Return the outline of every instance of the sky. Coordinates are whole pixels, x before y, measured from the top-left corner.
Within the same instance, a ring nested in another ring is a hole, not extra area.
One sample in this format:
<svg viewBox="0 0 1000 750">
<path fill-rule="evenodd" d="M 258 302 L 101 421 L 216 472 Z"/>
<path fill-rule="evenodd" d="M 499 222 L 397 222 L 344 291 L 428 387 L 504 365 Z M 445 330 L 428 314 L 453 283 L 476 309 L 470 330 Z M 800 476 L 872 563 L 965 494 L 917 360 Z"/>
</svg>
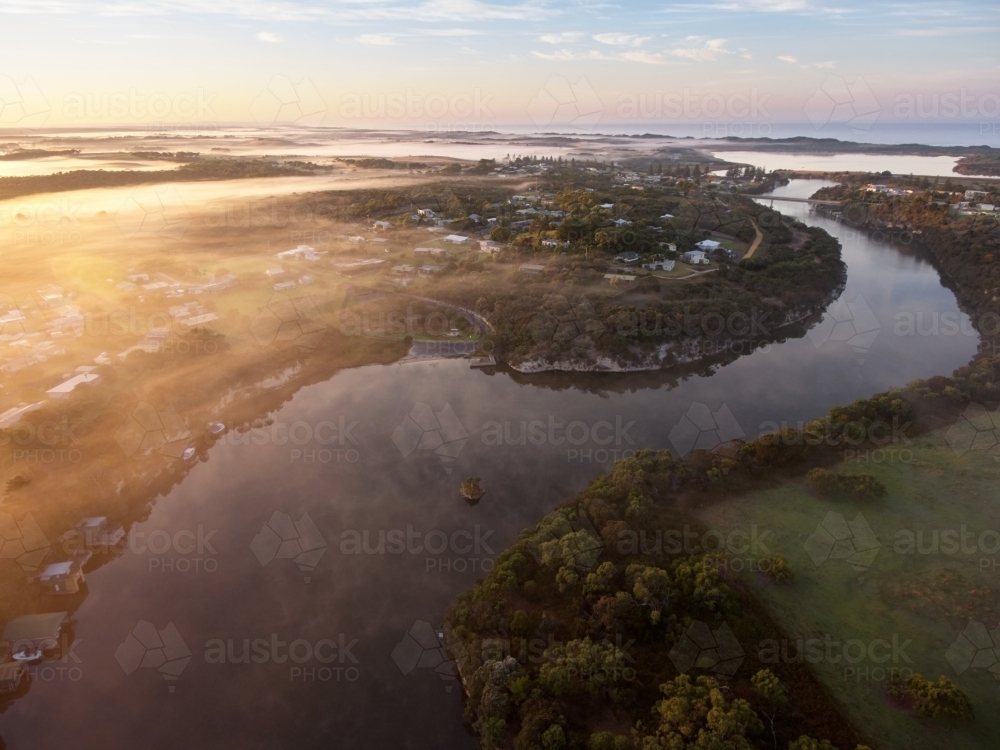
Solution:
<svg viewBox="0 0 1000 750">
<path fill-rule="evenodd" d="M 516 128 L 580 131 L 613 128 L 640 133 L 665 125 L 683 126 L 706 135 L 768 135 L 783 123 L 807 123 L 817 134 L 839 125 L 863 132 L 876 123 L 1000 123 L 1000 16 L 996 2 L 954 1 L 891 3 L 838 0 L 725 0 L 717 2 L 648 3 L 446 0 L 271 0 L 0 0 L 0 127 L 108 126 L 165 123 L 181 128 L 196 123 L 296 124 L 438 131 Z"/>
</svg>

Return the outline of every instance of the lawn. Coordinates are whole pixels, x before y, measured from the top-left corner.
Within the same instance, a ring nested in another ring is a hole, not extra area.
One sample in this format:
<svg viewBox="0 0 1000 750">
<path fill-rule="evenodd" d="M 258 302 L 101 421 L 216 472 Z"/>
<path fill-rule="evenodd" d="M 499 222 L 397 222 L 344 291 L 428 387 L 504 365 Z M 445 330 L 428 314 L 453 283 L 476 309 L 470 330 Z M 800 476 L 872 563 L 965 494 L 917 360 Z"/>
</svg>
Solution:
<svg viewBox="0 0 1000 750">
<path fill-rule="evenodd" d="M 998 528 L 1000 466 L 988 453 L 972 451 L 959 458 L 939 433 L 930 433 L 908 447 L 913 455 L 877 463 L 848 460 L 836 469 L 841 473 L 871 473 L 887 486 L 889 495 L 880 501 L 828 500 L 809 495 L 799 480 L 773 490 L 757 492 L 701 510 L 700 516 L 709 527 L 721 530 L 757 526 L 760 534 L 770 531 L 766 544 L 770 554 L 785 554 L 795 573 L 795 581 L 786 585 L 771 585 L 757 572 L 738 573 L 757 592 L 765 607 L 785 631 L 773 639 L 788 639 L 787 656 L 795 657 L 797 638 L 831 639 L 840 644 L 818 658 L 807 660 L 869 744 L 883 749 L 920 750 L 943 747 L 994 748 L 1000 735 L 1000 682 L 986 668 L 992 660 L 987 650 L 978 653 L 985 666 L 964 667 L 952 649 L 953 666 L 945 655 L 972 620 L 994 631 L 1000 621 L 1000 537 L 994 530 Z M 894 670 L 911 670 L 933 680 L 944 674 L 972 698 L 976 720 L 962 723 L 919 717 L 900 708 L 887 696 L 886 685 Z M 817 544 L 817 527 L 832 511 L 854 526 L 856 540 L 865 536 L 861 518 L 875 536 L 868 544 L 856 541 L 854 549 L 870 548 L 876 551 L 868 567 L 860 556 L 857 568 Z M 948 544 L 950 529 L 956 536 L 967 531 L 966 551 Z M 750 658 L 768 657 L 759 644 L 743 644 Z M 872 648 L 860 659 L 862 644 Z"/>
</svg>

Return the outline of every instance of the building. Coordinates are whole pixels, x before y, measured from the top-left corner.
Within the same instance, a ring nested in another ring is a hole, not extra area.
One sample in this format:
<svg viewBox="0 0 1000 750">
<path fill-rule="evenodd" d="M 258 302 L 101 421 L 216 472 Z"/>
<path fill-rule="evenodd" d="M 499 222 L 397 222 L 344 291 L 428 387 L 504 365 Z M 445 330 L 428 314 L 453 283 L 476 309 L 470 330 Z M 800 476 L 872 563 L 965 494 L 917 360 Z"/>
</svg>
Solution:
<svg viewBox="0 0 1000 750">
<path fill-rule="evenodd" d="M 569 241 L 560 241 L 556 239 L 550 238 L 546 238 L 542 240 L 541 245 L 545 247 L 562 247 L 564 248 L 569 246 Z"/>
<path fill-rule="evenodd" d="M 448 242 L 455 244 L 465 244 L 470 240 L 467 236 L 452 234 L 449 235 L 446 235 L 443 239 L 443 241 Z"/>
<path fill-rule="evenodd" d="M 667 213 L 658 217 L 662 220 L 669 220 L 675 218 L 672 214 Z"/>
<path fill-rule="evenodd" d="M 273 286 L 274 291 L 284 291 L 292 289 L 296 287 L 296 282 L 289 280 L 290 281 L 279 282 Z"/>
<path fill-rule="evenodd" d="M 706 253 L 702 251 L 689 251 L 681 255 L 681 261 L 690 265 L 708 265 L 710 262 L 706 255 Z"/>
<path fill-rule="evenodd" d="M 631 286 L 636 281 L 636 276 L 632 275 L 616 274 L 610 273 L 604 275 L 604 280 L 609 284 L 613 286 L 621 286 L 619 285 Z"/>
<path fill-rule="evenodd" d="M 12 693 L 17 691 L 21 684 L 27 671 L 23 665 L 17 662 L 7 662 L 5 663 L 0 663 L 0 695 Z"/>
<path fill-rule="evenodd" d="M 706 239 L 696 243 L 696 247 L 705 252 L 709 252 L 717 250 L 721 247 L 721 243 L 714 240 Z"/>
<path fill-rule="evenodd" d="M 502 249 L 501 243 L 491 240 L 481 240 L 479 253 L 486 253 L 492 256 L 497 253 Z"/>
<path fill-rule="evenodd" d="M 94 384 L 99 381 L 101 376 L 95 373 L 88 372 L 79 374 L 48 390 L 46 394 L 52 398 L 65 399 L 69 397 L 78 386 Z"/>
<path fill-rule="evenodd" d="M 275 257 L 282 258 L 293 258 L 312 261 L 319 260 L 322 255 L 309 245 L 300 245 L 295 248 L 277 253 Z"/>
<path fill-rule="evenodd" d="M 275 267 L 269 269 L 265 272 L 268 277 L 273 278 L 284 275 L 283 269 L 279 267 Z"/>
<path fill-rule="evenodd" d="M 314 284 L 316 282 L 311 276 L 305 275 L 298 280 L 299 285 L 306 286 Z"/>
<path fill-rule="evenodd" d="M 408 264 L 401 264 L 391 268 L 390 272 L 395 275 L 407 275 L 413 273 L 414 267 Z"/>
<path fill-rule="evenodd" d="M 439 272 L 443 269 L 443 266 L 437 265 L 422 265 L 417 271 L 418 275 L 425 277 L 430 276 Z"/>
<path fill-rule="evenodd" d="M 620 218 L 614 221 L 614 224 L 619 227 L 628 226 L 632 226 L 632 221 Z"/>
<path fill-rule="evenodd" d="M 87 551 L 105 551 L 119 543 L 125 535 L 125 530 L 121 524 L 111 525 L 106 517 L 89 517 L 81 519 L 76 525 L 75 530 L 81 537 Z"/>
<path fill-rule="evenodd" d="M 660 270 L 668 272 L 673 270 L 675 266 L 675 260 L 660 260 L 647 263 L 642 265 L 642 268 L 652 271 Z"/>
<path fill-rule="evenodd" d="M 372 229 L 377 230 L 385 230 L 393 228 L 392 222 L 384 221 L 375 221 L 373 224 Z"/>
<path fill-rule="evenodd" d="M 987 199 L 988 194 L 984 191 L 970 190 L 965 190 L 964 196 L 966 200 L 973 201 L 978 201 Z"/>
<path fill-rule="evenodd" d="M 205 325 L 211 322 L 219 319 L 217 314 L 211 312 L 207 312 L 200 315 L 189 317 L 182 321 L 184 325 L 190 328 Z"/>
<path fill-rule="evenodd" d="M 627 266 L 635 263 L 639 261 L 639 256 L 637 252 L 629 251 L 615 256 L 614 260 L 622 263 Z"/>
<path fill-rule="evenodd" d="M 38 403 L 17 406 L 0 413 L 0 428 L 4 428 L 15 424 L 25 415 L 38 409 L 42 406 L 43 402 L 36 402 Z"/>
<path fill-rule="evenodd" d="M 519 272 L 531 275 L 538 275 L 545 271 L 545 266 L 541 264 L 523 264 L 519 266 Z"/>
<path fill-rule="evenodd" d="M 91 557 L 92 552 L 82 552 L 74 556 L 71 560 L 48 565 L 35 575 L 35 581 L 42 587 L 55 594 L 73 594 L 78 593 L 80 588 L 85 582 L 82 567 Z"/>
<path fill-rule="evenodd" d="M 6 625 L 0 638 L 0 642 L 6 646 L 8 653 L 16 653 L 23 649 L 30 649 L 51 650 L 58 647 L 62 628 L 68 622 L 67 612 L 50 613 L 26 615 L 13 619 Z"/>
<path fill-rule="evenodd" d="M 236 277 L 230 274 L 225 274 L 217 280 L 211 281 L 205 284 L 195 286 L 190 289 L 192 294 L 196 294 L 218 292 L 229 288 L 235 284 L 237 280 Z"/>
<path fill-rule="evenodd" d="M 448 255 L 450 251 L 445 248 L 434 246 L 422 246 L 414 249 L 414 253 L 417 255 L 442 256 Z"/>
</svg>

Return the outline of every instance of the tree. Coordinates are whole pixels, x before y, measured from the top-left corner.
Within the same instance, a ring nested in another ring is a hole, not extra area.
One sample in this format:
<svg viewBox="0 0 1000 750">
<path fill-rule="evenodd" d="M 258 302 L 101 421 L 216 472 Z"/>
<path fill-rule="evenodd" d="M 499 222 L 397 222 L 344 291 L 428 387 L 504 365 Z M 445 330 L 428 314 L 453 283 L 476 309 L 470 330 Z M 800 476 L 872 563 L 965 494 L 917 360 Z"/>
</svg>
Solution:
<svg viewBox="0 0 1000 750">
<path fill-rule="evenodd" d="M 746 735 L 762 731 L 763 726 L 756 714 L 745 700 L 739 699 L 729 703 L 713 678 L 701 676 L 693 683 L 689 675 L 681 674 L 671 682 L 662 684 L 660 688 L 665 697 L 655 705 L 654 714 L 660 722 L 652 736 L 644 738 L 643 750 L 714 750 L 719 747 L 728 750 L 753 750 L 753 746 Z"/>
<path fill-rule="evenodd" d="M 969 697 L 949 679 L 941 675 L 936 683 L 926 679 L 920 674 L 914 674 L 905 681 L 896 681 L 890 688 L 890 693 L 896 697 L 905 697 L 913 701 L 915 711 L 922 716 L 938 718 L 972 719 L 975 714 Z"/>
<path fill-rule="evenodd" d="M 552 724 L 542 735 L 542 746 L 544 750 L 563 750 L 566 745 L 566 738 L 563 728 L 557 724 Z"/>
<path fill-rule="evenodd" d="M 786 583 L 793 580 L 794 574 L 785 556 L 779 553 L 759 561 L 759 567 L 768 577 L 772 581 L 776 583 Z"/>
<path fill-rule="evenodd" d="M 777 739 L 775 725 L 778 710 L 788 703 L 788 690 L 770 670 L 765 669 L 757 672 L 751 679 L 754 691 L 767 709 L 761 711 L 769 722 L 775 750 L 777 750 Z"/>
</svg>

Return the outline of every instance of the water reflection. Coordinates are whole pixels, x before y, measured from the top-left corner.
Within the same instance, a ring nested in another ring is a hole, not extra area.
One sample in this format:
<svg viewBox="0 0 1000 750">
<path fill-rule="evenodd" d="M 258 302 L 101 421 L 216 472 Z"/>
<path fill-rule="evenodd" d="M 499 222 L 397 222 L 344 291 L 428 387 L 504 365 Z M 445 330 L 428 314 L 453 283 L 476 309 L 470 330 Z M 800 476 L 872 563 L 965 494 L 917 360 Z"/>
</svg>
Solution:
<svg viewBox="0 0 1000 750">
<path fill-rule="evenodd" d="M 97 748 L 211 746 L 258 747 L 475 747 L 462 725 L 460 692 L 435 645 L 434 631 L 450 601 L 479 577 L 520 530 L 610 466 L 615 458 L 641 447 L 682 449 L 682 432 L 674 430 L 694 407 L 720 418 L 719 433 L 754 435 L 771 425 L 806 420 L 841 404 L 920 377 L 949 372 L 969 360 L 977 348 L 976 336 L 899 336 L 893 330 L 898 313 L 960 314 L 954 297 L 918 252 L 874 241 L 799 204 L 784 204 L 782 210 L 826 229 L 842 240 L 849 278 L 842 299 L 851 304 L 862 298 L 879 325 L 863 357 L 843 339 L 807 335 L 831 323 L 828 312 L 811 328 L 744 357 L 674 372 L 619 375 L 544 374 L 472 369 L 458 360 L 344 370 L 326 382 L 304 388 L 271 417 L 285 427 L 252 442 L 230 432 L 182 482 L 156 501 L 148 517 L 131 529 L 147 542 L 88 575 L 89 594 L 74 613 L 81 680 L 35 680 L 29 694 L 6 708 L 3 734 L 11 748 L 74 745 Z M 337 425 L 323 440 L 292 440 L 296 423 Z M 461 482 L 479 476 L 487 494 L 472 508 L 460 495 Z M 823 182 L 794 182 L 776 194 L 807 197 Z M 160 668 L 186 659 L 174 632 L 191 655 L 171 681 Z M 148 635 L 138 660 L 130 636 Z"/>
</svg>

